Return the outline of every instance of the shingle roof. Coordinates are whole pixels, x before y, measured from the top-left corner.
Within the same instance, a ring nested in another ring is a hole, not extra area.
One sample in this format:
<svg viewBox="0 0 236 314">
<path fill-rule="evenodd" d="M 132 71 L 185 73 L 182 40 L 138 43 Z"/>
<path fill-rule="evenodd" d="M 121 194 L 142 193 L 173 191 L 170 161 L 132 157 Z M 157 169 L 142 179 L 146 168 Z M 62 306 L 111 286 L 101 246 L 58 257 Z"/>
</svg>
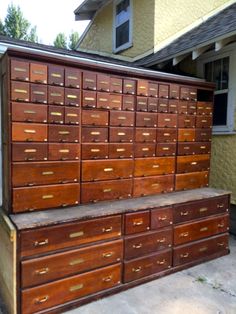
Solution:
<svg viewBox="0 0 236 314">
<path fill-rule="evenodd" d="M 74 11 L 76 21 L 77 20 L 81 20 L 79 21 L 86 20 L 91 20 L 99 9 L 109 1 L 107 0 L 84 0 L 81 5 Z"/>
</svg>

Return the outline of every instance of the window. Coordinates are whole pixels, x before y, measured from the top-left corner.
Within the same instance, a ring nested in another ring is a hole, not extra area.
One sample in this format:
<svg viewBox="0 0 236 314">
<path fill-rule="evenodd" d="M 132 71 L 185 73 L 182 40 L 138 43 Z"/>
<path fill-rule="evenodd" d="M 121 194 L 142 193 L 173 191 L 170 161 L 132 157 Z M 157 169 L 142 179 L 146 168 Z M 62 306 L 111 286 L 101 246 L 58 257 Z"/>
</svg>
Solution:
<svg viewBox="0 0 236 314">
<path fill-rule="evenodd" d="M 113 46 L 114 52 L 117 52 L 128 48 L 132 46 L 132 40 L 131 36 L 132 32 L 131 27 L 132 29 L 131 18 L 131 1 L 133 0 L 123 0 L 121 1 L 115 1 L 114 10 L 114 28 L 113 33 L 114 41 Z"/>
</svg>

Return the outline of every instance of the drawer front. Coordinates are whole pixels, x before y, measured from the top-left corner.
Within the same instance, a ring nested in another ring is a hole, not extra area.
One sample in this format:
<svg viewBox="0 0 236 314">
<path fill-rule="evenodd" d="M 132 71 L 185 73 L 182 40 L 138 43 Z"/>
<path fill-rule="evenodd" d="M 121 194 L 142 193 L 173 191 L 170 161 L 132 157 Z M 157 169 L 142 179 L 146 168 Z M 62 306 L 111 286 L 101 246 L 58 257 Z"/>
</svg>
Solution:
<svg viewBox="0 0 236 314">
<path fill-rule="evenodd" d="M 82 110 L 82 124 L 85 125 L 103 126 L 107 126 L 108 124 L 108 113 L 107 111 L 89 110 Z"/>
<path fill-rule="evenodd" d="M 98 241 L 111 239 L 116 238 L 120 238 L 121 234 L 121 216 L 119 215 L 102 218 L 95 219 L 79 222 L 59 225 L 21 232 L 20 238 L 21 248 L 21 257 L 36 255 L 41 253 L 53 251 L 64 248 L 73 247 L 81 245 L 88 243 L 92 243 Z"/>
<path fill-rule="evenodd" d="M 213 237 L 209 239 L 196 242 L 192 244 L 184 245 L 177 248 L 174 248 L 173 255 L 173 266 L 176 266 L 181 265 L 207 257 L 213 254 L 223 252 L 227 253 L 229 248 L 228 245 L 229 238 L 228 234 L 224 234 L 222 235 Z"/>
<path fill-rule="evenodd" d="M 102 128 L 82 127 L 82 141 L 83 143 L 90 142 L 108 142 L 108 128 Z"/>
<path fill-rule="evenodd" d="M 41 210 L 51 208 L 58 207 L 62 207 L 70 205 L 78 204 L 80 199 L 80 184 L 67 184 L 65 185 L 55 185 L 35 187 L 17 188 L 13 188 L 13 212 L 16 213 L 20 212 L 31 211 L 41 209 Z"/>
<path fill-rule="evenodd" d="M 124 79 L 123 84 L 123 92 L 124 94 L 128 94 L 135 95 L 136 93 L 136 81 L 127 79 Z"/>
<path fill-rule="evenodd" d="M 157 142 L 163 143 L 164 142 L 176 142 L 177 140 L 177 129 L 168 129 L 168 130 L 164 128 L 158 128 L 157 131 Z"/>
<path fill-rule="evenodd" d="M 175 114 L 159 114 L 158 117 L 158 127 L 161 128 L 176 128 L 177 126 L 177 115 Z"/>
<path fill-rule="evenodd" d="M 153 97 L 157 98 L 158 96 L 158 84 L 154 82 L 149 82 L 148 85 L 148 95 L 149 97 Z"/>
<path fill-rule="evenodd" d="M 19 187 L 39 185 L 43 185 L 61 183 L 61 184 L 78 182 L 80 177 L 80 164 L 76 161 L 74 162 L 64 162 L 63 164 L 60 162 L 37 162 L 17 163 L 13 163 L 12 168 L 12 183 L 13 187 Z M 26 178 L 24 173 L 30 173 L 30 176 Z"/>
<path fill-rule="evenodd" d="M 64 67 L 61 66 L 49 65 L 48 70 L 48 84 L 52 85 L 63 86 L 64 84 Z"/>
<path fill-rule="evenodd" d="M 210 116 L 196 116 L 196 127 L 199 128 L 208 128 L 206 129 L 212 128 L 212 117 Z"/>
<path fill-rule="evenodd" d="M 148 96 L 148 92 L 149 88 L 148 89 L 149 85 L 148 87 L 149 84 L 147 80 L 138 80 L 137 85 L 137 95 L 142 96 Z"/>
<path fill-rule="evenodd" d="M 22 304 L 21 308 L 23 313 L 28 314 L 35 313 L 39 311 L 59 305 L 74 300 L 76 300 L 85 296 L 104 290 L 110 289 L 120 284 L 121 280 L 121 267 L 120 263 L 115 265 L 103 268 L 79 275 L 64 279 L 38 287 L 26 289 L 27 290 L 22 291 Z M 93 279 L 96 278 L 96 281 Z"/>
<path fill-rule="evenodd" d="M 108 148 L 108 144 L 82 144 L 82 159 L 86 160 L 93 159 L 104 159 L 108 158 L 109 153 Z"/>
<path fill-rule="evenodd" d="M 122 110 L 133 111 L 135 110 L 135 98 L 134 96 L 130 96 L 124 95 L 123 98 Z"/>
<path fill-rule="evenodd" d="M 135 160 L 135 163 L 134 176 L 139 177 L 151 176 L 174 173 L 175 167 L 175 158 L 173 157 L 167 157 L 165 158 L 159 157 L 155 158 L 149 158 L 139 159 Z"/>
<path fill-rule="evenodd" d="M 168 99 L 169 97 L 169 91 L 170 85 L 164 84 L 159 84 L 159 98 L 164 98 Z"/>
<path fill-rule="evenodd" d="M 169 100 L 168 112 L 171 113 L 177 114 L 178 113 L 178 109 L 179 101 L 171 99 L 172 100 Z"/>
<path fill-rule="evenodd" d="M 130 126 L 130 127 L 134 126 L 134 120 L 135 116 L 133 112 L 117 111 L 111 111 L 110 114 L 110 125 L 113 126 L 121 126 L 119 127 Z"/>
<path fill-rule="evenodd" d="M 122 96 L 120 95 L 110 94 L 110 103 L 109 108 L 112 109 L 117 110 L 121 110 L 122 106 Z"/>
<path fill-rule="evenodd" d="M 12 105 L 12 121 L 21 122 L 30 122 L 43 123 L 47 123 L 48 116 L 47 109 L 49 107 L 40 105 L 24 103 L 18 104 L 20 103 L 13 102 Z"/>
<path fill-rule="evenodd" d="M 178 129 L 178 141 L 183 142 L 188 142 L 195 141 L 196 138 L 195 133 L 195 129 L 189 129 L 185 128 L 187 129 Z"/>
<path fill-rule="evenodd" d="M 78 108 L 65 107 L 65 124 L 78 125 L 80 124 L 80 109 Z"/>
<path fill-rule="evenodd" d="M 189 95 L 190 101 L 195 101 L 196 103 L 197 99 L 197 89 L 195 88 L 189 88 Z"/>
<path fill-rule="evenodd" d="M 122 158 L 132 158 L 133 156 L 133 144 L 126 144 L 128 143 L 122 144 L 116 144 L 110 143 L 109 146 L 109 158 L 115 159 Z"/>
<path fill-rule="evenodd" d="M 38 84 L 31 84 L 30 87 L 30 96 L 31 102 L 38 103 L 46 104 L 48 100 L 48 87 L 46 85 Z"/>
<path fill-rule="evenodd" d="M 190 91 L 189 87 L 181 87 L 180 90 L 180 99 L 183 100 L 190 100 Z"/>
<path fill-rule="evenodd" d="M 62 160 L 60 161 L 69 160 L 79 160 L 80 156 L 80 146 L 79 144 L 59 143 L 55 143 L 51 144 L 50 142 L 49 147 L 49 160 Z"/>
<path fill-rule="evenodd" d="M 135 141 L 138 142 L 156 142 L 156 129 L 154 128 L 145 128 L 147 129 L 141 128 L 136 128 L 135 131 Z"/>
<path fill-rule="evenodd" d="M 209 170 L 210 166 L 210 155 L 206 155 L 202 154 L 203 155 L 187 156 L 183 156 L 177 157 L 177 173 L 193 172 L 204 171 Z"/>
<path fill-rule="evenodd" d="M 138 279 L 144 277 L 157 273 L 161 272 L 172 267 L 172 251 L 170 250 L 165 250 L 165 251 L 158 253 L 150 255 L 146 257 L 139 258 L 135 260 L 127 262 L 124 263 L 124 281 L 125 283 L 133 281 Z"/>
<path fill-rule="evenodd" d="M 134 191 L 133 193 L 134 197 L 138 197 L 142 196 L 158 194 L 168 192 L 172 192 L 174 189 L 174 176 L 172 175 L 163 175 L 165 176 L 160 176 L 145 178 L 135 178 L 134 181 Z"/>
<path fill-rule="evenodd" d="M 134 150 L 135 148 L 134 154 L 135 158 L 150 157 L 151 157 L 155 156 L 155 152 L 156 146 L 155 144 L 141 143 L 137 143 L 136 142 Z"/>
<path fill-rule="evenodd" d="M 98 92 L 97 95 L 97 108 L 104 109 L 109 109 L 111 108 L 110 103 L 110 95 L 107 93 Z"/>
<path fill-rule="evenodd" d="M 96 92 L 88 91 L 83 91 L 82 94 L 82 107 L 87 108 L 96 108 L 96 102 L 97 104 L 96 97 Z"/>
<path fill-rule="evenodd" d="M 127 260 L 139 257 L 165 249 L 172 247 L 172 239 L 173 235 L 172 228 L 166 228 L 159 231 L 150 232 L 139 235 L 130 236 L 125 238 L 124 245 L 125 246 L 124 257 Z"/>
<path fill-rule="evenodd" d="M 148 210 L 146 211 L 140 211 L 135 213 L 131 213 L 125 214 L 125 234 L 133 234 L 137 233 L 144 232 L 150 229 L 150 211 Z"/>
<path fill-rule="evenodd" d="M 84 71 L 83 74 L 83 89 L 92 90 L 96 90 L 97 82 L 97 76 L 95 72 Z"/>
<path fill-rule="evenodd" d="M 77 249 L 51 255 L 45 257 L 37 258 L 21 262 L 22 274 L 21 272 L 22 287 L 25 288 L 46 283 L 53 280 L 57 280 L 61 278 L 102 267 L 119 262 L 123 259 L 123 241 L 121 240 L 114 241 L 102 244 L 90 246 L 91 247 Z"/>
<path fill-rule="evenodd" d="M 176 205 L 174 208 L 174 223 L 179 223 L 192 220 L 195 219 L 203 218 L 207 216 L 223 213 L 229 211 L 229 201 L 228 197 L 222 196 L 223 197 L 212 198 L 205 200 L 192 202 L 185 204 Z"/>
<path fill-rule="evenodd" d="M 195 102 L 188 102 L 188 110 L 187 108 L 188 114 L 192 115 L 196 115 L 197 113 L 197 103 Z"/>
<path fill-rule="evenodd" d="M 13 142 L 18 141 L 18 142 L 27 141 L 41 142 L 45 142 L 48 140 L 48 136 L 47 125 L 43 124 L 37 124 L 19 123 L 15 122 L 13 123 L 12 124 L 12 140 Z"/>
<path fill-rule="evenodd" d="M 116 180 L 106 181 L 87 183 L 82 183 L 82 203 L 88 203 L 106 200 L 123 199 L 130 198 L 132 194 L 132 180 L 128 179 L 123 179 L 125 180 Z"/>
<path fill-rule="evenodd" d="M 178 113 L 180 114 L 184 114 L 187 115 L 188 113 L 188 108 L 189 110 L 188 103 L 189 102 L 183 101 L 179 101 L 178 109 Z"/>
<path fill-rule="evenodd" d="M 151 229 L 155 230 L 161 228 L 169 226 L 173 224 L 173 210 L 170 206 L 170 208 L 159 208 L 151 210 Z"/>
<path fill-rule="evenodd" d="M 110 77 L 109 75 L 101 74 L 97 74 L 97 90 L 100 91 L 105 92 L 109 92 L 110 90 Z"/>
<path fill-rule="evenodd" d="M 168 113 L 169 109 L 169 100 L 165 99 L 159 99 L 158 108 L 158 112 L 161 113 Z"/>
<path fill-rule="evenodd" d="M 12 80 L 11 85 L 11 100 L 16 101 L 30 102 L 29 101 L 30 97 L 30 93 L 29 88 L 30 87 L 29 83 L 17 82 L 13 82 Z"/>
<path fill-rule="evenodd" d="M 136 126 L 141 127 L 157 127 L 157 115 L 152 113 L 145 113 L 137 112 L 136 115 Z"/>
<path fill-rule="evenodd" d="M 178 155 L 183 155 L 200 154 L 210 154 L 211 150 L 211 143 L 209 142 L 202 142 L 196 143 L 198 142 L 193 143 L 189 142 L 191 143 L 185 142 L 187 143 L 178 143 Z"/>
<path fill-rule="evenodd" d="M 64 125 L 63 126 L 59 125 L 49 125 L 49 141 L 52 142 L 73 142 L 77 143 L 79 142 L 80 134 L 80 128 L 76 126 L 72 126 Z"/>
<path fill-rule="evenodd" d="M 81 88 L 81 73 L 78 69 L 69 67 L 66 67 L 65 70 L 65 86 L 71 88 Z"/>
<path fill-rule="evenodd" d="M 144 97 L 137 97 L 137 106 L 136 104 L 137 111 L 144 111 L 144 112 L 148 110 L 148 98 Z"/>
<path fill-rule="evenodd" d="M 15 60 L 11 60 L 11 78 L 12 80 L 23 81 L 29 81 L 29 64 L 30 63 L 21 61 Z"/>
<path fill-rule="evenodd" d="M 111 77 L 110 80 L 110 91 L 113 93 L 119 93 L 121 94 L 123 89 L 122 78 L 116 77 Z"/>
<path fill-rule="evenodd" d="M 104 160 L 100 161 L 83 161 L 82 164 L 82 181 L 108 180 L 126 178 L 132 177 L 133 164 L 133 160 L 114 160 L 106 161 L 108 160 Z"/>
<path fill-rule="evenodd" d="M 172 156 L 176 155 L 176 143 L 157 143 L 156 150 L 156 156 Z"/>
<path fill-rule="evenodd" d="M 158 105 L 159 103 L 157 98 L 155 98 L 149 97 L 148 100 L 148 112 L 158 112 Z"/>
<path fill-rule="evenodd" d="M 197 102 L 197 114 L 200 115 L 207 115 L 212 116 L 213 112 L 213 106 L 212 102 Z"/>
<path fill-rule="evenodd" d="M 114 127 L 110 127 L 109 130 L 109 141 L 112 142 L 117 142 L 124 143 L 133 142 L 134 136 L 134 132 L 133 128 L 128 128 L 130 127 L 124 128 Z"/>
<path fill-rule="evenodd" d="M 176 191 L 186 190 L 204 187 L 208 186 L 209 180 L 209 173 L 206 171 L 202 172 L 196 172 L 192 173 L 178 174 L 176 175 L 175 188 Z"/>
<path fill-rule="evenodd" d="M 228 231 L 229 229 L 229 216 L 230 215 L 226 214 L 219 217 L 214 218 L 210 218 L 191 223 L 189 223 L 177 226 L 174 227 L 174 245 L 178 245 L 207 237 Z"/>
<path fill-rule="evenodd" d="M 212 133 L 212 129 L 196 129 L 196 141 L 199 142 L 211 141 Z"/>
<path fill-rule="evenodd" d="M 49 86 L 48 87 L 48 102 L 49 104 L 60 105 L 64 105 L 64 89 L 63 87 Z"/>
<path fill-rule="evenodd" d="M 43 84 L 47 84 L 47 80 L 48 72 L 47 74 L 48 70 L 47 65 L 42 64 L 38 63 L 30 63 L 30 81 L 36 83 Z"/>
<path fill-rule="evenodd" d="M 179 85 L 175 84 L 170 84 L 170 99 L 177 99 L 178 101 L 180 94 L 180 90 Z"/>
<path fill-rule="evenodd" d="M 13 143 L 12 146 L 12 161 L 38 161 L 47 160 L 48 158 L 48 147 L 46 143 L 39 143 L 41 144 L 33 143 Z"/>
<path fill-rule="evenodd" d="M 195 116 L 191 115 L 179 115 L 178 118 L 178 127 L 181 128 L 195 128 Z"/>
<path fill-rule="evenodd" d="M 69 88 L 65 88 L 65 105 L 70 106 L 74 106 L 79 107 L 80 105 L 80 90 L 76 89 Z"/>
<path fill-rule="evenodd" d="M 64 122 L 64 118 L 65 108 L 61 106 L 57 106 L 52 105 L 48 106 L 48 119 L 49 123 L 63 124 Z"/>
</svg>

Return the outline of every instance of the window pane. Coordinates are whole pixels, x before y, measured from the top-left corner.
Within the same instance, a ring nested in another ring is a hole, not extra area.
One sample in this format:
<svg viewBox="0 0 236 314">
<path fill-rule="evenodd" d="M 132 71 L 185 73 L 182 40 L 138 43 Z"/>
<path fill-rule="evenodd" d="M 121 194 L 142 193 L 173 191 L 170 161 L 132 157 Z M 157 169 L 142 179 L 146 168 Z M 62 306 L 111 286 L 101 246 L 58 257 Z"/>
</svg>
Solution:
<svg viewBox="0 0 236 314">
<path fill-rule="evenodd" d="M 116 49 L 124 44 L 129 42 L 129 21 L 126 22 L 118 27 L 117 26 L 116 33 Z"/>
<path fill-rule="evenodd" d="M 214 97 L 214 104 L 213 121 L 213 125 L 217 126 L 222 125 L 226 125 L 227 123 L 227 102 L 228 94 L 226 93 L 222 93 L 224 94 L 216 94 Z"/>
<path fill-rule="evenodd" d="M 220 90 L 221 88 L 221 59 L 217 59 L 219 60 L 214 61 L 213 66 L 213 82 L 217 83 L 216 84 L 216 90 Z"/>
<path fill-rule="evenodd" d="M 117 25 L 123 24 L 125 22 L 130 18 L 130 11 L 129 4 L 129 0 L 125 0 L 123 1 L 117 5 L 116 10 L 116 21 Z"/>
<path fill-rule="evenodd" d="M 222 74 L 221 89 L 228 89 L 228 81 L 229 65 L 229 57 L 222 59 Z"/>
</svg>

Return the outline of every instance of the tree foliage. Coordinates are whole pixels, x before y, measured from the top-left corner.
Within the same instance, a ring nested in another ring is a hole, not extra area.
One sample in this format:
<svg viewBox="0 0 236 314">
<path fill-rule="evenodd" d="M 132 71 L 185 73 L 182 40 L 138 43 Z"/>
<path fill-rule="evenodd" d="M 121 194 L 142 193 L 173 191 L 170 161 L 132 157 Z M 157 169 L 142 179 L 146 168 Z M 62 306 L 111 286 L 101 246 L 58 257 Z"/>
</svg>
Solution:
<svg viewBox="0 0 236 314">
<path fill-rule="evenodd" d="M 75 50 L 79 39 L 79 35 L 78 32 L 71 32 L 70 36 L 69 37 L 69 49 L 74 50 Z"/>
<path fill-rule="evenodd" d="M 54 46 L 58 48 L 62 48 L 66 49 L 67 47 L 67 38 L 65 34 L 63 33 L 59 33 L 56 37 L 54 41 Z"/>
<path fill-rule="evenodd" d="M 77 43 L 79 39 L 79 35 L 78 32 L 73 32 L 73 30 L 69 36 L 69 40 L 68 37 L 63 33 L 59 33 L 56 37 L 54 41 L 54 46 L 58 48 L 61 48 L 75 50 Z"/>
</svg>

